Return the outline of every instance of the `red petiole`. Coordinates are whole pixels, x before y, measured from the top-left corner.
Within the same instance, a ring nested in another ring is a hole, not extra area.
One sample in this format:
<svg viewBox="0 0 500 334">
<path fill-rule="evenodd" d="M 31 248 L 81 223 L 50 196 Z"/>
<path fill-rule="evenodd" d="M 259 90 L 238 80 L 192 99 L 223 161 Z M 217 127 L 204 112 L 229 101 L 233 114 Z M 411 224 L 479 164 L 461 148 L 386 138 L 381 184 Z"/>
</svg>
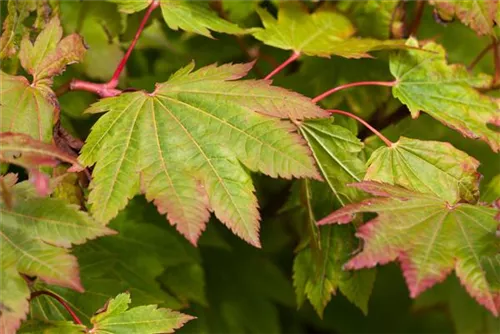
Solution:
<svg viewBox="0 0 500 334">
<path fill-rule="evenodd" d="M 159 0 L 154 0 L 148 8 L 141 22 L 132 42 L 124 56 L 118 65 L 111 79 L 106 83 L 96 83 L 79 80 L 72 80 L 69 84 L 68 88 L 71 90 L 82 90 L 95 93 L 102 97 L 109 97 L 119 95 L 122 91 L 116 88 L 118 84 L 120 75 L 125 67 L 126 63 L 128 60 L 151 14 L 160 4 Z"/>
<path fill-rule="evenodd" d="M 382 81 L 361 81 L 363 82 L 358 82 L 350 83 L 343 85 L 335 87 L 323 93 L 312 99 L 312 101 L 316 103 L 317 102 L 329 96 L 334 93 L 347 88 L 358 86 L 386 86 L 391 87 L 396 85 L 398 83 L 395 81 L 386 82 Z"/>
<path fill-rule="evenodd" d="M 56 294 L 52 292 L 44 290 L 39 290 L 41 291 L 36 291 L 30 294 L 30 300 L 32 300 L 42 295 L 46 295 L 51 297 L 58 301 L 68 312 L 71 316 L 76 324 L 81 325 L 83 325 L 82 321 L 80 320 L 76 314 L 65 300 Z"/>
<path fill-rule="evenodd" d="M 360 117 L 348 112 L 340 110 L 333 109 L 327 110 L 327 111 L 333 114 L 340 114 L 355 119 L 366 127 L 382 140 L 388 147 L 391 147 L 395 144 L 392 142 L 381 133 L 373 127 L 367 122 L 361 118 Z"/>
<path fill-rule="evenodd" d="M 287 59 L 277 67 L 264 78 L 264 80 L 268 80 L 272 78 L 272 77 L 280 72 L 288 65 L 300 57 L 300 52 L 296 52 L 294 51 L 288 59 Z"/>
</svg>

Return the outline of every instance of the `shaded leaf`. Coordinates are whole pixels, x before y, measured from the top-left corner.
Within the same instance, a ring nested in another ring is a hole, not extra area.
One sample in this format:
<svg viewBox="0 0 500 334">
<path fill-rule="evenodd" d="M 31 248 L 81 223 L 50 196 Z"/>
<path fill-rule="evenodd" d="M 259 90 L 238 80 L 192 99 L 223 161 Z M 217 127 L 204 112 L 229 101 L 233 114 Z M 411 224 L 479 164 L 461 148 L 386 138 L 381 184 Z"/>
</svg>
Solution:
<svg viewBox="0 0 500 334">
<path fill-rule="evenodd" d="M 74 323 L 69 321 L 49 321 L 33 320 L 29 320 L 24 322 L 18 332 L 20 334 L 74 334 L 85 333 L 85 327 Z"/>
<path fill-rule="evenodd" d="M 189 32 L 193 32 L 204 36 L 211 37 L 210 31 L 232 34 L 241 34 L 245 31 L 236 25 L 219 17 L 216 12 L 212 11 L 209 7 L 208 3 L 203 1 L 173 0 L 146 0 L 138 1 L 116 0 L 110 0 L 118 4 L 120 10 L 126 13 L 131 13 L 139 11 L 149 6 L 154 1 L 159 1 L 163 17 L 168 26 L 173 30 L 181 29 Z"/>
<path fill-rule="evenodd" d="M 79 291 L 83 291 L 80 281 L 77 261 L 69 252 L 68 248 L 73 244 L 80 244 L 89 239 L 113 233 L 113 231 L 92 221 L 86 213 L 79 211 L 73 206 L 65 204 L 62 200 L 47 198 L 13 198 L 13 209 L 8 209 L 5 203 L 0 203 L 0 251 L 2 256 L 1 271 L 1 288 L 2 292 L 0 301 L 1 315 L 0 323 L 3 331 L 10 332 L 18 328 L 21 320 L 25 318 L 28 308 L 29 289 L 20 274 L 37 277 L 48 283 L 60 285 Z"/>
<path fill-rule="evenodd" d="M 264 115 L 298 119 L 323 116 L 327 113 L 302 96 L 271 85 L 266 81 L 232 81 L 246 75 L 252 64 L 238 65 L 209 66 L 193 72 L 193 64 L 178 71 L 165 83 L 158 85 L 154 93 L 136 92 L 102 100 L 89 108 L 88 112 L 108 112 L 96 123 L 82 150 L 81 161 L 88 166 L 97 163 L 94 169 L 89 200 L 93 214 L 100 221 L 109 221 L 138 192 L 139 183 L 148 200 L 153 201 L 161 213 L 167 213 L 167 217 L 192 243 L 196 242 L 209 217 L 209 209 L 236 234 L 252 244 L 258 246 L 258 226 L 259 216 L 251 179 L 240 163 L 255 171 L 260 171 L 273 177 L 319 177 L 309 153 L 291 123 Z"/>
<path fill-rule="evenodd" d="M 421 294 L 414 302 L 413 309 L 417 311 L 425 311 L 434 307 L 440 306 L 444 306 L 452 320 L 457 333 L 469 333 L 484 334 L 489 333 L 493 334 L 497 332 L 500 325 L 500 318 L 496 318 L 474 301 L 464 290 L 456 278 L 450 276 L 444 283 L 436 286 Z"/>
<path fill-rule="evenodd" d="M 92 333 L 127 333 L 134 332 L 147 334 L 150 333 L 173 333 L 175 329 L 182 327 L 185 323 L 193 319 L 193 317 L 167 309 L 159 308 L 155 305 L 140 306 L 129 309 L 129 305 L 131 301 L 129 294 L 123 293 L 112 299 L 107 302 L 103 309 L 98 312 L 91 320 L 94 326 L 91 330 Z"/>
<path fill-rule="evenodd" d="M 471 85 L 474 80 L 461 65 L 448 65 L 445 58 L 445 51 L 441 46 L 434 43 L 427 43 L 422 49 L 426 51 L 412 50 L 399 51 L 391 56 L 390 65 L 391 73 L 396 77 L 397 82 L 393 89 L 393 95 L 407 105 L 414 119 L 418 116 L 420 111 L 424 111 L 444 124 L 460 132 L 465 136 L 476 139 L 480 139 L 488 143 L 496 153 L 500 148 L 500 133 L 487 126 L 500 124 L 500 116 L 498 104 L 492 99 L 477 92 Z M 417 48 L 418 42 L 414 39 L 410 39 L 407 44 Z"/>
<path fill-rule="evenodd" d="M 300 127 L 301 133 L 308 143 L 313 153 L 317 164 L 331 191 L 337 198 L 341 204 L 352 202 L 360 198 L 360 192 L 356 189 L 347 186 L 348 183 L 359 182 L 363 178 L 365 171 L 364 162 L 357 156 L 363 147 L 363 143 L 347 129 L 333 124 L 331 119 L 303 122 Z"/>
<path fill-rule="evenodd" d="M 74 157 L 63 151 L 51 144 L 47 144 L 33 139 L 30 136 L 18 133 L 2 132 L 4 133 L 0 133 L 0 161 L 18 165 L 26 169 L 31 169 L 43 166 L 55 167 L 61 162 L 71 163 L 73 171 L 77 171 L 83 169 L 83 168 Z"/>
<path fill-rule="evenodd" d="M 493 30 L 498 8 L 498 1 L 494 0 L 432 0 L 431 2 L 435 7 L 439 16 L 448 22 L 456 16 L 465 24 L 469 26 L 478 33 L 478 35 L 494 34 Z"/>
<path fill-rule="evenodd" d="M 479 165 L 477 160 L 458 150 L 448 143 L 433 141 L 424 141 L 402 137 L 391 147 L 381 147 L 374 152 L 367 163 L 368 167 L 364 180 L 373 180 L 401 186 L 418 192 L 431 194 L 441 198 L 451 204 L 464 200 L 468 202 L 476 202 L 479 195 L 479 181 L 480 175 L 476 170 Z"/>
<path fill-rule="evenodd" d="M 355 204 L 351 204 L 322 219 L 318 224 L 347 223 L 352 220 L 355 213 L 364 212 L 374 212 L 379 215 L 361 227 L 357 234 L 364 242 L 363 250 L 346 264 L 347 269 L 360 269 L 399 260 L 409 289 L 411 297 L 415 297 L 437 283 L 443 281 L 453 269 L 469 294 L 494 315 L 498 315 L 499 307 L 499 292 L 492 288 L 486 277 L 481 258 L 498 253 L 499 249 L 495 234 L 499 224 L 495 217 L 499 213 L 495 208 L 460 203 L 453 206 L 435 196 L 413 192 L 401 187 L 370 181 L 365 181 L 354 186 L 377 196 Z"/>
<path fill-rule="evenodd" d="M 3 23 L 3 30 L 0 39 L 0 59 L 14 56 L 18 51 L 20 47 L 20 43 L 23 36 L 27 31 L 26 27 L 23 25 L 23 21 L 29 16 L 30 12 L 34 10 L 36 5 L 36 1 L 16 0 L 9 0 L 7 5 L 8 13 Z"/>
<path fill-rule="evenodd" d="M 255 28 L 251 30 L 255 37 L 268 45 L 283 49 L 302 53 L 306 55 L 328 57 L 332 54 L 348 58 L 354 58 L 369 57 L 368 52 L 385 49 L 404 48 L 404 41 L 390 40 L 384 41 L 366 38 L 349 38 L 356 32 L 350 21 L 344 16 L 334 11 L 332 7 L 327 4 L 310 15 L 304 6 L 298 2 L 282 2 L 280 6 L 277 20 L 265 10 L 259 8 L 257 9 L 265 28 Z"/>
</svg>

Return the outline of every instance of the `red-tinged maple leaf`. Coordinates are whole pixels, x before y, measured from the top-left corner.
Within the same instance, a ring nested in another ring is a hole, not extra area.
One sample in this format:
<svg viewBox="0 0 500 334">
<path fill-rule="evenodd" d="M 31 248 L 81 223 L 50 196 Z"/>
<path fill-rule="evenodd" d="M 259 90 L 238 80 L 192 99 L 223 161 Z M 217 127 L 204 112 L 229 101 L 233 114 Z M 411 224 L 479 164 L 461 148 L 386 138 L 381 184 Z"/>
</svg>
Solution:
<svg viewBox="0 0 500 334">
<path fill-rule="evenodd" d="M 363 250 L 344 266 L 348 269 L 356 269 L 365 268 L 398 260 L 401 265 L 411 296 L 415 297 L 437 283 L 443 281 L 450 272 L 454 270 L 469 294 L 496 316 L 500 309 L 500 293 L 493 288 L 487 278 L 481 258 L 500 252 L 499 244 L 495 234 L 499 225 L 495 217 L 499 211 L 495 208 L 461 203 L 451 206 L 445 201 L 436 196 L 414 192 L 401 187 L 370 181 L 353 184 L 353 186 L 377 196 L 355 204 L 350 204 L 322 219 L 318 224 L 347 223 L 353 219 L 354 214 L 364 212 L 373 212 L 379 215 L 358 229 L 357 236 L 365 241 Z"/>
<path fill-rule="evenodd" d="M 194 244 L 204 229 L 211 211 L 236 234 L 252 244 L 258 246 L 259 214 L 252 181 L 247 169 L 262 172 L 272 177 L 305 177 L 320 178 L 311 155 L 289 118 L 295 120 L 329 116 L 326 112 L 302 95 L 272 86 L 268 80 L 238 80 L 247 74 L 253 64 L 227 64 L 219 66 L 211 65 L 195 71 L 193 63 L 173 74 L 168 81 L 157 85 L 154 93 L 132 92 L 101 100 L 90 107 L 86 112 L 95 113 L 107 112 L 94 126 L 82 150 L 80 161 L 87 166 L 95 164 L 89 200 L 94 218 L 106 223 L 125 207 L 129 199 L 141 191 L 149 201 L 153 201 L 161 213 L 166 213 L 170 222 Z"/>
</svg>

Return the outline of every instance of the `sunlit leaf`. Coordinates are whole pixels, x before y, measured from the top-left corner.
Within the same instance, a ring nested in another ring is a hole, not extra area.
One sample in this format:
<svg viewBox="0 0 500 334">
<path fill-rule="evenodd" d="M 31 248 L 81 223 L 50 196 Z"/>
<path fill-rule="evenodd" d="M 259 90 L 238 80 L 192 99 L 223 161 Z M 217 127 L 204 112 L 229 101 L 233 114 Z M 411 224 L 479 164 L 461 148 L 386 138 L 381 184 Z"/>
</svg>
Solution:
<svg viewBox="0 0 500 334">
<path fill-rule="evenodd" d="M 480 93 L 471 87 L 472 78 L 461 65 L 448 65 L 445 58 L 445 51 L 441 46 L 434 43 L 427 43 L 421 50 L 410 50 L 398 51 L 392 55 L 390 63 L 391 73 L 395 76 L 397 81 L 392 94 L 406 104 L 414 118 L 418 117 L 420 110 L 427 113 L 444 124 L 460 132 L 465 136 L 475 139 L 480 139 L 488 143 L 495 152 L 500 149 L 500 133 L 490 126 L 498 126 L 500 122 L 499 106 L 494 100 Z M 408 45 L 416 47 L 419 43 L 414 39 L 408 40 Z"/>
<path fill-rule="evenodd" d="M 136 92 L 102 100 L 91 107 L 88 112 L 107 112 L 95 125 L 82 150 L 81 160 L 86 166 L 96 163 L 89 200 L 93 214 L 98 220 L 106 222 L 113 218 L 139 190 L 139 180 L 148 200 L 153 201 L 161 213 L 166 213 L 170 222 L 192 242 L 196 242 L 209 217 L 209 209 L 236 234 L 255 246 L 259 245 L 258 234 L 259 215 L 250 176 L 242 167 L 241 163 L 252 170 L 260 171 L 273 177 L 319 177 L 309 153 L 291 123 L 268 116 L 298 119 L 323 116 L 327 114 L 303 96 L 272 86 L 266 81 L 234 81 L 246 74 L 252 65 L 238 65 L 208 66 L 192 73 L 193 64 L 178 71 L 165 83 L 158 85 L 154 93 Z"/>
<path fill-rule="evenodd" d="M 254 37 L 268 45 L 309 55 L 327 57 L 331 55 L 336 55 L 348 58 L 354 58 L 369 57 L 368 52 L 385 49 L 404 48 L 404 42 L 397 40 L 388 40 L 384 41 L 366 38 L 353 38 L 355 28 L 347 18 L 341 14 L 334 11 L 332 5 L 325 5 L 310 15 L 304 6 L 298 2 L 287 1 L 280 4 L 277 20 L 264 9 L 256 9 L 263 22 L 264 28 L 256 28 L 252 30 Z"/>
<path fill-rule="evenodd" d="M 350 222 L 356 212 L 373 212 L 379 215 L 361 227 L 357 234 L 364 242 L 363 251 L 350 260 L 346 265 L 347 269 L 367 268 L 397 260 L 401 263 L 402 270 L 412 297 L 416 296 L 446 278 L 450 272 L 454 271 L 469 294 L 494 315 L 499 315 L 499 291 L 488 282 L 483 264 L 481 260 L 484 256 L 491 256 L 499 252 L 499 244 L 495 236 L 499 223 L 496 219 L 498 212 L 496 208 L 461 203 L 451 206 L 446 201 L 434 196 L 410 191 L 404 188 L 371 181 L 365 181 L 354 186 L 377 196 L 358 203 L 349 205 L 322 219 L 318 224 L 338 223 L 343 224 Z"/>
</svg>

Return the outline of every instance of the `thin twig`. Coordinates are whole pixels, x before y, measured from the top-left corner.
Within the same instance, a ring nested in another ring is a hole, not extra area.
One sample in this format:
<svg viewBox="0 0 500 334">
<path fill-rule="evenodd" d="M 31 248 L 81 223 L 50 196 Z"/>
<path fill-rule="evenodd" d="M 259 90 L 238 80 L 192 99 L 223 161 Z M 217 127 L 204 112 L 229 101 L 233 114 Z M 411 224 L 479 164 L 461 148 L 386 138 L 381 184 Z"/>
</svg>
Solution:
<svg viewBox="0 0 500 334">
<path fill-rule="evenodd" d="M 317 102 L 323 99 L 336 92 L 347 88 L 359 86 L 386 86 L 390 87 L 396 85 L 396 81 L 387 82 L 379 81 L 361 81 L 363 82 L 358 82 L 350 83 L 333 88 L 323 93 L 312 99 L 312 101 L 316 103 Z"/>
<path fill-rule="evenodd" d="M 159 0 L 154 0 L 149 7 L 144 16 L 140 24 L 132 42 L 123 58 L 121 60 L 114 73 L 112 79 L 106 84 L 110 88 L 115 88 L 118 84 L 119 77 L 125 66 L 127 61 L 139 38 L 153 10 L 157 8 L 160 4 Z"/>
<path fill-rule="evenodd" d="M 264 78 L 264 80 L 266 80 L 270 79 L 275 75 L 282 71 L 285 67 L 300 57 L 300 52 L 296 52 L 294 51 L 290 56 L 290 57 L 277 67 Z"/>
<path fill-rule="evenodd" d="M 327 110 L 327 111 L 333 114 L 341 114 L 347 116 L 356 120 L 362 124 L 369 129 L 385 143 L 388 147 L 392 147 L 394 144 L 387 138 L 381 133 L 373 127 L 367 122 L 361 118 L 360 117 L 348 112 L 340 110 L 333 109 Z"/>
<path fill-rule="evenodd" d="M 494 78 L 491 86 L 495 86 L 496 83 L 499 82 L 500 78 L 500 53 L 499 51 L 500 45 L 499 41 L 495 38 L 493 38 L 493 44 L 492 42 L 493 47 L 493 51 L 494 63 L 495 73 Z"/>
<path fill-rule="evenodd" d="M 123 91 L 116 89 L 119 81 L 119 77 L 123 70 L 148 20 L 151 14 L 160 4 L 159 0 L 154 0 L 148 8 L 129 47 L 117 67 L 111 79 L 106 83 L 96 83 L 74 79 L 68 84 L 69 90 L 79 90 L 88 91 L 97 94 L 102 97 L 109 97 L 119 95 Z M 65 92 L 64 84 L 59 92 L 59 95 Z"/>
<path fill-rule="evenodd" d="M 495 44 L 496 43 L 491 43 L 480 52 L 467 68 L 469 71 L 473 69 L 482 58 L 492 49 Z"/>
<path fill-rule="evenodd" d="M 417 2 L 416 14 L 414 19 L 409 29 L 408 35 L 410 36 L 414 36 L 417 34 L 421 21 L 424 11 L 425 5 L 425 1 L 421 0 Z"/>
<path fill-rule="evenodd" d="M 71 316 L 76 324 L 81 325 L 83 325 L 82 321 L 80 320 L 76 314 L 65 300 L 61 297 L 52 292 L 44 290 L 39 290 L 41 291 L 36 291 L 31 293 L 30 297 L 30 301 L 42 295 L 46 295 L 51 297 L 58 301 L 67 311 Z"/>
</svg>

